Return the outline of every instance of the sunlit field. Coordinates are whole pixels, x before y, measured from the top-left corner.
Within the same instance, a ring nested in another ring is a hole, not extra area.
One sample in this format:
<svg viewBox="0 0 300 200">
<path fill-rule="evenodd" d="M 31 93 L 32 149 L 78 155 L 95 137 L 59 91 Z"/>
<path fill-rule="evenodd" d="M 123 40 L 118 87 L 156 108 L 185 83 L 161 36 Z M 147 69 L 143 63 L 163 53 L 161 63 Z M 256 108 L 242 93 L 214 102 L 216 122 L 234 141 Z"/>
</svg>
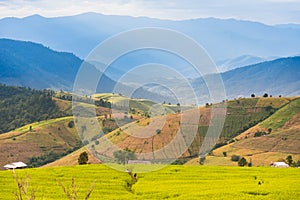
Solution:
<svg viewBox="0 0 300 200">
<path fill-rule="evenodd" d="M 33 189 L 35 190 L 36 199 L 55 199 L 59 200 L 64 199 L 68 199 L 59 183 L 65 186 L 66 188 L 71 187 L 72 179 L 74 177 L 74 182 L 79 190 L 77 199 L 83 199 L 94 183 L 94 188 L 89 199 L 194 199 L 295 199 L 299 199 L 300 193 L 300 168 L 292 168 L 248 167 L 218 167 L 170 165 L 160 170 L 147 173 L 137 173 L 137 182 L 132 184 L 132 179 L 126 172 L 116 171 L 104 165 L 81 165 L 83 166 L 43 168 L 16 170 L 16 173 L 20 180 L 22 178 L 30 177 L 29 182 L 28 190 Z M 0 199 L 15 199 L 14 194 L 17 190 L 17 186 L 12 171 L 0 171 Z M 129 169 L 133 169 L 133 173 L 140 168 L 152 167 L 149 165 L 141 165 L 137 166 L 128 166 Z"/>
</svg>

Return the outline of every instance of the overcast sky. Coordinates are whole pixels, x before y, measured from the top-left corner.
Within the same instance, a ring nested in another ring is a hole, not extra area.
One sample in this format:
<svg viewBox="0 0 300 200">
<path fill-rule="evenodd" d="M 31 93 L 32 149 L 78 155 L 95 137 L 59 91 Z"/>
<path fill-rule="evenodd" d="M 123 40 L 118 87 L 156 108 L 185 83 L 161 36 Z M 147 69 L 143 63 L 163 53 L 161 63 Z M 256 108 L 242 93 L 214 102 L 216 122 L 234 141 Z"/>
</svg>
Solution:
<svg viewBox="0 0 300 200">
<path fill-rule="evenodd" d="M 62 16 L 78 14 L 86 12 L 96 12 L 104 14 L 140 16 L 146 16 L 155 18 L 179 20 L 184 19 L 212 17 L 221 18 L 232 18 L 262 22 L 268 24 L 296 23 L 300 24 L 300 0 L 0 0 L 0 18 L 15 16 L 16 17 L 22 17 L 34 14 L 39 14 L 46 17 Z"/>
</svg>

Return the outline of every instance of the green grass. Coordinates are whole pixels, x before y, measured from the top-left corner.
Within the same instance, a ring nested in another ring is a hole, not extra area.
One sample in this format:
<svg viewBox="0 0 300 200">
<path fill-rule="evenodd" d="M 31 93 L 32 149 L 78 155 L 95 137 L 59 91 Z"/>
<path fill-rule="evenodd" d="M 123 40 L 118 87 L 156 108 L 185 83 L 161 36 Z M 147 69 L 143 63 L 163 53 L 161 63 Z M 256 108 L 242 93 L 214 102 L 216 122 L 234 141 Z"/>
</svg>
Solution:
<svg viewBox="0 0 300 200">
<path fill-rule="evenodd" d="M 280 128 L 296 114 L 300 112 L 300 98 L 294 100 L 293 101 L 286 105 L 275 113 L 261 124 L 261 126 L 267 128 L 271 128 L 274 130 Z"/>
<path fill-rule="evenodd" d="M 68 117 L 64 117 L 52 119 L 46 120 L 39 122 L 35 122 L 24 126 L 19 128 L 15 129 L 15 131 L 21 131 L 19 132 L 28 131 L 30 127 L 31 126 L 35 128 L 41 127 L 48 126 L 52 124 L 56 124 L 58 122 L 64 121 L 68 120 L 73 119 L 73 116 L 66 116 Z"/>
<path fill-rule="evenodd" d="M 90 188 L 91 184 L 95 182 L 95 188 L 91 195 L 91 200 L 102 199 L 298 199 L 300 192 L 299 188 L 300 182 L 299 169 L 295 168 L 282 169 L 265 167 L 239 168 L 241 167 L 214 167 L 192 166 L 168 166 L 161 170 L 148 173 L 138 173 L 138 181 L 130 189 L 125 185 L 130 179 L 129 175 L 124 172 L 116 171 L 104 165 L 87 165 L 85 166 L 63 167 L 17 170 L 17 175 L 20 177 L 30 176 L 30 182 L 32 186 L 37 187 L 36 199 L 54 200 L 55 199 L 67 199 L 57 182 L 60 181 L 65 185 L 70 185 L 73 177 L 76 185 L 80 186 L 79 199 L 83 199 L 83 197 Z M 11 171 L 0 171 L 0 199 L 14 199 L 13 193 L 17 188 Z M 151 167 L 145 165 L 136 168 Z M 264 182 L 259 186 L 258 181 Z"/>
</svg>

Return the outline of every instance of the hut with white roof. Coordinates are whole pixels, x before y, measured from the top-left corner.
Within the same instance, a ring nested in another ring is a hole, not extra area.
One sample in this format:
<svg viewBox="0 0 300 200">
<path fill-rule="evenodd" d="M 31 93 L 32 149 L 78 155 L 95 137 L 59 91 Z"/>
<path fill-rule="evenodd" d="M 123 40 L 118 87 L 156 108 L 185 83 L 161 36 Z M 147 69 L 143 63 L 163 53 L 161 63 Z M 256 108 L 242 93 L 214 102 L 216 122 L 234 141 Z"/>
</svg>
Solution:
<svg viewBox="0 0 300 200">
<path fill-rule="evenodd" d="M 15 169 L 26 168 L 27 166 L 28 165 L 22 162 L 12 162 L 14 163 L 6 164 L 4 167 L 4 168 L 9 169 Z"/>
</svg>

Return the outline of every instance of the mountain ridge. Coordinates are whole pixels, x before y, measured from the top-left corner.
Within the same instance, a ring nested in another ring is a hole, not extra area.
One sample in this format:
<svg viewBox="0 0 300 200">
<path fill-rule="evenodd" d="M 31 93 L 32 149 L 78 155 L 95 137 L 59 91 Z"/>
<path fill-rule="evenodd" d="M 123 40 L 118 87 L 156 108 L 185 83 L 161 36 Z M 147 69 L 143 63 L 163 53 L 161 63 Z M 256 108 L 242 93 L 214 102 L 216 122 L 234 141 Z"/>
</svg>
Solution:
<svg viewBox="0 0 300 200">
<path fill-rule="evenodd" d="M 230 19 L 204 18 L 178 21 L 154 19 L 145 17 L 117 16 L 118 15 L 106 15 L 95 13 L 84 13 L 79 15 L 62 17 L 48 18 L 37 15 L 30 16 L 23 18 L 6 18 L 0 19 L 0 37 L 7 37 L 12 39 L 27 40 L 38 42 L 57 50 L 72 52 L 83 59 L 91 50 L 102 41 L 111 36 L 120 32 L 136 28 L 149 27 L 157 27 L 173 29 L 188 35 L 194 39 L 206 49 L 215 61 L 237 57 L 243 55 L 251 55 L 264 57 L 293 55 L 299 52 L 299 48 L 296 44 L 300 42 L 299 39 L 300 30 L 268 25 L 258 22 Z"/>
</svg>

